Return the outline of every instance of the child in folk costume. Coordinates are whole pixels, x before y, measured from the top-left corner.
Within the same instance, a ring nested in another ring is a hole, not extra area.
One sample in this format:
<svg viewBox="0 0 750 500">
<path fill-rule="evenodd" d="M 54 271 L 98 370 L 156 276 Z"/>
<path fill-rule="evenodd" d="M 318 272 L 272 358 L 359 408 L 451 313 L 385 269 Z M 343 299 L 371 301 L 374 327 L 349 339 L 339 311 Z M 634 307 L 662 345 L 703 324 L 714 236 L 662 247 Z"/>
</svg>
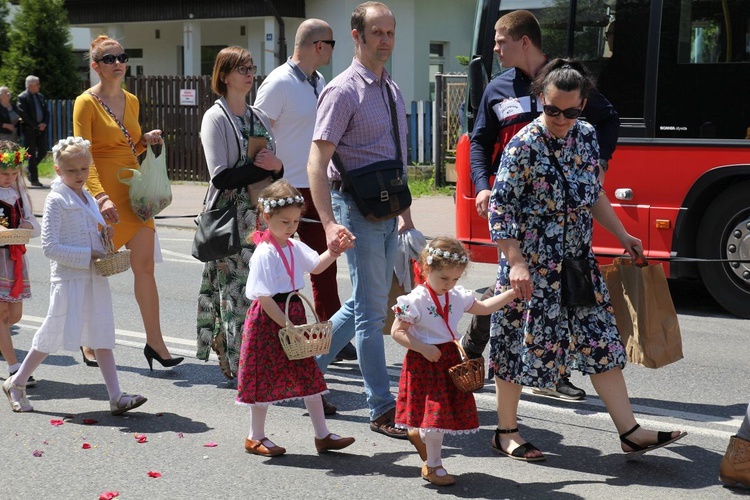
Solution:
<svg viewBox="0 0 750 500">
<path fill-rule="evenodd" d="M 44 360 L 48 355 L 62 348 L 69 351 L 78 351 L 82 344 L 95 348 L 96 357 L 110 398 L 110 410 L 113 415 L 119 415 L 142 405 L 147 400 L 143 396 L 126 394 L 120 390 L 113 350 L 115 343 L 114 317 L 110 290 L 107 278 L 98 274 L 93 261 L 106 253 L 99 230 L 100 226 L 112 238 L 113 228 L 105 223 L 92 196 L 83 189 L 92 161 L 89 142 L 79 137 L 67 137 L 53 147 L 54 167 L 58 177 L 52 183 L 52 190 L 46 199 L 42 227 L 42 247 L 44 255 L 51 260 L 50 266 L 51 272 L 50 304 L 46 318 L 33 338 L 32 346 L 16 374 L 4 382 L 2 387 L 14 412 L 30 412 L 34 409 L 28 402 L 25 392 L 29 376 Z"/>
<path fill-rule="evenodd" d="M 245 441 L 245 452 L 269 457 L 281 455 L 287 451 L 268 439 L 265 432 L 265 422 L 268 406 L 273 403 L 302 398 L 311 418 L 315 434 L 315 445 L 318 452 L 344 449 L 356 440 L 351 437 L 343 437 L 330 433 L 326 424 L 321 396 L 328 391 L 322 374 L 313 357 L 290 361 L 284 352 L 278 334 L 281 327 L 286 326 L 285 305 L 289 294 L 304 287 L 304 273 L 317 274 L 326 269 L 339 255 L 327 250 L 320 255 L 305 244 L 292 238 L 298 227 L 305 200 L 287 180 L 281 179 L 264 189 L 259 197 L 257 209 L 268 228 L 265 232 L 257 231 L 252 235 L 256 248 L 250 260 L 250 268 L 246 288 L 246 296 L 253 301 L 247 312 L 243 333 L 239 370 L 237 403 L 251 406 L 252 416 L 251 431 Z M 297 295 L 289 301 L 289 318 L 293 324 L 306 324 L 305 308 Z M 343 249 L 351 247 L 353 243 L 342 233 L 339 241 Z"/>
<path fill-rule="evenodd" d="M 424 282 L 407 295 L 399 297 L 393 308 L 396 317 L 391 332 L 394 340 L 408 349 L 403 364 L 399 385 L 395 421 L 397 426 L 408 429 L 408 438 L 425 462 L 421 470 L 422 478 L 440 487 L 455 484 L 455 479 L 442 468 L 441 449 L 445 433 L 456 434 L 474 432 L 479 428 L 478 416 L 473 394 L 460 391 L 449 375 L 449 369 L 462 362 L 454 333 L 464 312 L 479 315 L 486 315 L 496 311 L 515 297 L 515 291 L 509 290 L 485 300 L 476 300 L 472 291 L 455 284 L 465 271 L 469 261 L 467 252 L 457 239 L 446 237 L 437 237 L 422 250 L 419 261 Z"/>
<path fill-rule="evenodd" d="M 25 245 L 7 245 L 0 247 L 0 352 L 7 363 L 10 376 L 14 375 L 20 366 L 16 356 L 9 328 L 21 319 L 23 307 L 22 301 L 31 297 Z M 41 231 L 39 224 L 34 217 L 21 172 L 28 159 L 26 149 L 11 141 L 0 141 L 0 232 L 16 228 L 32 230 L 31 237 L 38 237 Z M 36 381 L 30 376 L 28 386 L 36 385 Z"/>
</svg>

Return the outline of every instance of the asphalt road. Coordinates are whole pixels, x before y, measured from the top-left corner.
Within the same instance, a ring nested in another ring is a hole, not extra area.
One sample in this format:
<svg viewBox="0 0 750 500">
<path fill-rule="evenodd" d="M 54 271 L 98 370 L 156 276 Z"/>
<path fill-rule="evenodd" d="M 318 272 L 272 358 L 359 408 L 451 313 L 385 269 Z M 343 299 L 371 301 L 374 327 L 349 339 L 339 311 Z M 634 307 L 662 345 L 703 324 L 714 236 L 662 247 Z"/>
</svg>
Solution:
<svg viewBox="0 0 750 500">
<path fill-rule="evenodd" d="M 427 498 L 439 494 L 464 498 L 734 498 L 738 493 L 721 487 L 717 480 L 718 466 L 730 435 L 736 432 L 750 397 L 747 362 L 750 322 L 728 316 L 699 285 L 671 283 L 680 319 L 686 358 L 658 371 L 630 365 L 624 371 L 639 423 L 662 430 L 683 429 L 690 433 L 678 444 L 629 461 L 621 452 L 616 432 L 587 378 L 574 375 L 572 380 L 590 393 L 584 402 L 565 402 L 524 392 L 519 410 L 523 435 L 546 453 L 548 460 L 537 465 L 518 462 L 492 454 L 489 444 L 496 421 L 494 390 L 489 383 L 476 397 L 482 429 L 477 434 L 446 437 L 443 461 L 447 470 L 458 477 L 458 485 L 438 490 L 419 478 L 420 459 L 407 441 L 393 440 L 370 431 L 361 381 L 356 362 L 334 364 L 327 377 L 332 399 L 341 412 L 328 423 L 333 432 L 358 438 L 345 452 L 316 455 L 312 427 L 301 402 L 271 407 L 266 427 L 270 438 L 289 449 L 286 456 L 270 459 L 246 454 L 242 446 L 250 424 L 248 409 L 234 405 L 234 386 L 223 378 L 215 361 L 204 363 L 194 359 L 196 298 L 202 265 L 190 257 L 191 231 L 171 228 L 158 229 L 166 262 L 157 266 L 163 329 L 172 353 L 189 357 L 172 371 L 157 367 L 150 373 L 142 352 L 145 336 L 132 292 L 132 275 L 127 273 L 111 278 L 117 325 L 117 358 L 122 389 L 147 395 L 149 403 L 121 418 L 109 415 L 106 391 L 97 369 L 83 366 L 79 353 L 57 352 L 35 373 L 40 385 L 28 391 L 35 413 L 13 414 L 8 406 L 0 407 L 0 446 L 4 473 L 0 485 L 0 499 L 30 498 L 94 499 L 106 491 L 117 491 L 122 499 L 231 498 Z M 47 310 L 49 268 L 36 239 L 28 247 L 34 298 L 24 303 L 24 316 L 12 336 L 19 355 L 24 355 Z M 494 274 L 494 265 L 474 264 L 461 282 L 465 286 L 481 290 Z M 388 338 L 386 355 L 395 388 L 404 350 Z M 349 296 L 348 276 L 343 265 L 340 274 L 341 296 Z M 148 472 L 159 472 L 161 477 L 151 478 Z"/>
</svg>

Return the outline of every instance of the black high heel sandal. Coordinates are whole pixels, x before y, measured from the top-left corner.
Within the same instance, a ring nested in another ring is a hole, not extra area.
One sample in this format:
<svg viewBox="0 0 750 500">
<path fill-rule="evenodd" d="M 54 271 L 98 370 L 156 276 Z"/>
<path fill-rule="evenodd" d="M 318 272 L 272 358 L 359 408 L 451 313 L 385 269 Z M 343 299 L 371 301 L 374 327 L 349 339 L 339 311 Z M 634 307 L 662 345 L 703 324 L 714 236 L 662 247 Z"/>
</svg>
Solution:
<svg viewBox="0 0 750 500">
<path fill-rule="evenodd" d="M 83 348 L 81 345 L 80 349 L 85 365 L 89 367 L 99 367 L 98 363 L 95 359 L 93 360 L 87 357 Z"/>
<path fill-rule="evenodd" d="M 181 363 L 184 359 L 184 357 L 180 357 L 167 359 L 162 358 L 150 345 L 146 344 L 144 348 L 144 355 L 149 365 L 150 370 L 153 371 L 153 359 L 157 360 L 163 367 L 173 367 Z"/>
</svg>

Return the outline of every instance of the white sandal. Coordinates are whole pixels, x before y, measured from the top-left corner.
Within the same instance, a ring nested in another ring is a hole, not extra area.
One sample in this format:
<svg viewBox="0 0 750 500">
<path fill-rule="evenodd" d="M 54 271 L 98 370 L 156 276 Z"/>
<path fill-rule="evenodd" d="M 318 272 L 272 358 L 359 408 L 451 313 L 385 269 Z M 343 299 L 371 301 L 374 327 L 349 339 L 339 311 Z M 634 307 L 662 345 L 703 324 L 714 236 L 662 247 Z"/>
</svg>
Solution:
<svg viewBox="0 0 750 500">
<path fill-rule="evenodd" d="M 33 412 L 33 408 L 29 402 L 26 395 L 26 387 L 13 384 L 11 376 L 2 384 L 3 391 L 6 395 L 11 406 L 13 412 Z M 21 400 L 15 401 L 12 397 L 10 390 L 16 390 L 21 392 Z"/>
<path fill-rule="evenodd" d="M 116 399 L 110 401 L 110 407 L 112 415 L 116 416 L 121 415 L 128 411 L 136 408 L 144 404 L 148 399 L 140 395 L 133 395 L 121 392 Z M 126 402 L 122 402 L 123 398 L 128 398 Z"/>
</svg>

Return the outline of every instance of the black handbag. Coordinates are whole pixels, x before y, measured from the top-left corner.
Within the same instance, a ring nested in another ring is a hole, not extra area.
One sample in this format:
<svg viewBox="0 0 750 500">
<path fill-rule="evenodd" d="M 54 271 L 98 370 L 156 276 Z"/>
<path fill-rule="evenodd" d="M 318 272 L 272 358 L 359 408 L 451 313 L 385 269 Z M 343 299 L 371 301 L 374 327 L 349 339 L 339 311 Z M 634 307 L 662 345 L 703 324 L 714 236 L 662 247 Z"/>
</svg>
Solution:
<svg viewBox="0 0 750 500">
<path fill-rule="evenodd" d="M 197 226 L 192 248 L 192 256 L 202 262 L 208 262 L 222 259 L 240 252 L 242 248 L 237 219 L 237 209 L 235 203 L 224 208 L 204 211 L 195 219 Z"/>
<path fill-rule="evenodd" d="M 569 307 L 594 307 L 597 303 L 593 285 L 592 272 L 587 259 L 588 250 L 582 257 L 570 258 L 563 258 L 561 274 L 561 296 L 562 304 Z M 569 184 L 557 157 L 553 153 L 552 157 L 565 191 L 564 197 L 563 256 L 567 234 L 567 225 L 569 198 Z M 552 152 L 551 148 L 548 142 L 548 149 Z"/>
<path fill-rule="evenodd" d="M 381 161 L 377 162 L 349 171 L 345 169 L 337 153 L 333 154 L 333 162 L 341 177 L 344 189 L 350 193 L 359 210 L 368 220 L 377 221 L 384 221 L 396 217 L 407 210 L 413 201 L 408 185 L 403 160 L 395 103 L 389 86 L 388 93 L 390 104 L 392 123 L 394 129 L 398 154 L 398 159 Z"/>
</svg>

